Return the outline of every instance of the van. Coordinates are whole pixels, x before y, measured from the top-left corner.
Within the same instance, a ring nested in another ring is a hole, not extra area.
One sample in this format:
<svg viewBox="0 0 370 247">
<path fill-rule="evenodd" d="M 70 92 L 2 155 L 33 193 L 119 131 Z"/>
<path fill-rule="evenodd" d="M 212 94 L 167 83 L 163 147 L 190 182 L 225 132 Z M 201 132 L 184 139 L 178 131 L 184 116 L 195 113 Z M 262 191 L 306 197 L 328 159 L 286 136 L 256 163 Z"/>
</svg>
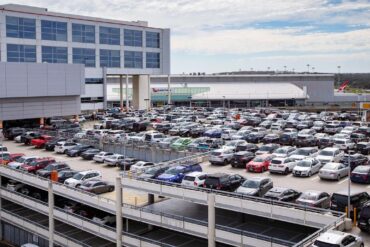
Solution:
<svg viewBox="0 0 370 247">
<path fill-rule="evenodd" d="M 370 196 L 366 191 L 351 190 L 350 199 L 350 215 L 353 220 L 353 209 L 356 208 L 358 216 L 362 207 L 370 200 Z M 336 211 L 345 212 L 346 210 L 347 205 L 348 201 L 348 193 L 347 189 L 342 191 L 336 192 L 332 194 L 331 200 L 331 204 L 330 209 Z"/>
</svg>

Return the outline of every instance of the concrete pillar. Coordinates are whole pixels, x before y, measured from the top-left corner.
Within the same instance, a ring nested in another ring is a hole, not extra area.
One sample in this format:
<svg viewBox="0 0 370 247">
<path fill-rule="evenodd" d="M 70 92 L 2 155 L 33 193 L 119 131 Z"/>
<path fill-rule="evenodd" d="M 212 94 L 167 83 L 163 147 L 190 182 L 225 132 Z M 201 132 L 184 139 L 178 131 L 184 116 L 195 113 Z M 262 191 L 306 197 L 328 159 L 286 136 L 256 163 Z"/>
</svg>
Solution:
<svg viewBox="0 0 370 247">
<path fill-rule="evenodd" d="M 132 105 L 134 109 L 139 110 L 143 110 L 148 108 L 150 103 L 150 92 L 150 87 L 149 76 L 147 75 L 133 75 L 132 80 L 132 91 L 133 89 L 132 98 Z"/>
<path fill-rule="evenodd" d="M 129 79 L 127 74 L 126 77 L 126 112 L 129 112 L 129 100 L 128 89 Z"/>
<path fill-rule="evenodd" d="M 49 215 L 49 247 L 53 247 L 54 245 L 54 206 L 54 197 L 53 192 L 52 181 L 49 181 L 48 186 L 48 197 Z"/>
<path fill-rule="evenodd" d="M 103 109 L 106 110 L 107 108 L 107 71 L 106 67 L 101 68 L 103 69 Z M 95 108 L 94 110 L 96 110 Z"/>
<path fill-rule="evenodd" d="M 171 105 L 171 77 L 172 76 L 168 75 L 168 103 L 167 101 L 168 105 Z"/>
<path fill-rule="evenodd" d="M 120 111 L 123 112 L 123 90 L 122 92 L 123 88 L 123 76 L 121 75 L 119 76 L 120 80 L 119 78 L 120 82 L 120 89 L 119 87 L 120 93 Z"/>
<path fill-rule="evenodd" d="M 148 77 L 148 85 L 147 94 L 148 92 L 147 97 L 148 100 L 149 98 L 148 103 L 147 110 L 148 112 L 151 108 L 152 103 L 151 98 L 151 78 L 149 74 Z"/>
<path fill-rule="evenodd" d="M 122 247 L 122 234 L 123 228 L 122 209 L 122 188 L 121 177 L 116 177 L 115 187 L 116 195 L 116 239 L 117 239 L 116 246 L 118 247 Z"/>
<path fill-rule="evenodd" d="M 215 235 L 215 216 L 216 218 L 215 211 L 215 195 L 213 194 L 208 194 L 208 247 L 214 247 L 216 246 Z"/>
<path fill-rule="evenodd" d="M 148 205 L 154 204 L 155 200 L 154 194 L 148 194 Z"/>
</svg>

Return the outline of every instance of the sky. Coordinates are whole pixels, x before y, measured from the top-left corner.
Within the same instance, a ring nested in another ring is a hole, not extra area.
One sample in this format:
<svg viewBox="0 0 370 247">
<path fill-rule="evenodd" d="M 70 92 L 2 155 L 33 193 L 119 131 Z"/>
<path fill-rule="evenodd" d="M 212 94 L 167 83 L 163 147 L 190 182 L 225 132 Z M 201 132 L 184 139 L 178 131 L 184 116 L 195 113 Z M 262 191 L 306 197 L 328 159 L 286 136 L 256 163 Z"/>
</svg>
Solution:
<svg viewBox="0 0 370 247">
<path fill-rule="evenodd" d="M 61 12 L 131 21 L 140 20 L 148 21 L 150 26 L 171 29 L 171 72 L 175 74 L 197 72 L 213 73 L 227 71 L 252 70 L 269 70 L 281 71 L 285 70 L 300 72 L 307 71 L 309 66 L 310 71 L 321 72 L 338 72 L 338 65 L 342 73 L 370 72 L 370 0 L 195 0 L 51 0 L 14 0 L 10 3 L 33 5 L 46 8 L 50 11 Z M 9 4 L 11 0 L 0 0 L 0 4 Z"/>
</svg>

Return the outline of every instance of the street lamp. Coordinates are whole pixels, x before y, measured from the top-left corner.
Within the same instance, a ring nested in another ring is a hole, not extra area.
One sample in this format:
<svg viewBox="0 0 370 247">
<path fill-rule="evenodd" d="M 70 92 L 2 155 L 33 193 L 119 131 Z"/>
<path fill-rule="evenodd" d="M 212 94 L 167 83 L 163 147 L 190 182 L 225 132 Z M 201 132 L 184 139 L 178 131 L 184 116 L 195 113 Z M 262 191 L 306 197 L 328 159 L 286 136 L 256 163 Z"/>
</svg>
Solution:
<svg viewBox="0 0 370 247">
<path fill-rule="evenodd" d="M 340 85 L 340 80 L 341 66 L 339 65 L 337 66 L 338 72 L 338 85 Z"/>
<path fill-rule="evenodd" d="M 225 96 L 221 96 L 223 97 L 223 108 L 225 111 Z"/>
<path fill-rule="evenodd" d="M 284 74 L 286 71 L 287 66 L 284 66 Z"/>
<path fill-rule="evenodd" d="M 192 96 L 190 96 L 188 97 L 189 101 L 189 108 L 192 108 Z"/>
<path fill-rule="evenodd" d="M 315 67 L 310 68 L 312 69 L 312 73 L 314 73 Z"/>
<path fill-rule="evenodd" d="M 309 74 L 310 70 L 310 64 L 305 65 L 307 66 L 307 71 Z"/>
</svg>

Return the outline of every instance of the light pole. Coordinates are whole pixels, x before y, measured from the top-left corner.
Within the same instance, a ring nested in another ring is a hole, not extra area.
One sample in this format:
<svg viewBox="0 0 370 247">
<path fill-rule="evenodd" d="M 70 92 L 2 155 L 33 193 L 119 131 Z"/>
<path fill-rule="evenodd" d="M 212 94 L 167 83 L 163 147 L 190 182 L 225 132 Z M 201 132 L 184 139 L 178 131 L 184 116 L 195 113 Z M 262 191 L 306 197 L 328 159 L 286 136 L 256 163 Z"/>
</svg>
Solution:
<svg viewBox="0 0 370 247">
<path fill-rule="evenodd" d="M 284 74 L 286 71 L 287 66 L 284 66 Z"/>
<path fill-rule="evenodd" d="M 351 182 L 350 178 L 351 172 L 351 156 L 352 152 L 350 151 L 348 151 L 348 196 L 347 207 L 347 211 L 348 215 L 347 213 L 348 218 L 350 218 L 351 206 L 351 199 L 350 195 L 351 191 Z"/>
<path fill-rule="evenodd" d="M 189 107 L 191 110 L 192 106 L 192 96 L 190 96 L 188 97 L 189 101 Z"/>
<path fill-rule="evenodd" d="M 312 72 L 313 74 L 315 70 L 315 67 L 313 67 L 311 68 Z"/>
<path fill-rule="evenodd" d="M 225 96 L 221 96 L 223 97 L 223 108 L 225 111 Z"/>
<path fill-rule="evenodd" d="M 305 65 L 307 66 L 307 72 L 310 73 L 310 64 Z"/>
<path fill-rule="evenodd" d="M 148 105 L 149 99 L 144 99 L 144 100 L 146 103 L 146 109 L 148 113 L 149 109 Z"/>
<path fill-rule="evenodd" d="M 338 85 L 340 85 L 340 80 L 341 66 L 339 65 L 337 66 L 338 72 Z"/>
</svg>

